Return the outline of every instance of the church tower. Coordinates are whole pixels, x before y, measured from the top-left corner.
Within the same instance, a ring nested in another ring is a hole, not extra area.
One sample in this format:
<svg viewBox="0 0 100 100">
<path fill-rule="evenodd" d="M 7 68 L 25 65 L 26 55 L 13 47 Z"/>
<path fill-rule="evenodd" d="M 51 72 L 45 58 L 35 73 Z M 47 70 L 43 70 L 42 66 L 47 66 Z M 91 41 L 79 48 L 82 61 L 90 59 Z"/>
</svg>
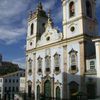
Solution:
<svg viewBox="0 0 100 100">
<path fill-rule="evenodd" d="M 93 57 L 94 54 L 95 56 L 95 48 L 93 43 L 92 42 L 92 38 L 96 36 L 97 36 L 98 32 L 97 31 L 97 24 L 95 8 L 96 6 L 96 0 L 62 0 L 63 14 L 63 39 L 66 40 L 67 44 L 66 48 L 67 48 L 67 83 L 68 84 L 70 85 L 67 85 L 67 95 L 68 99 L 77 100 L 74 98 L 76 98 L 73 94 L 77 93 L 82 92 L 86 93 L 88 91 L 85 88 L 86 84 L 85 83 L 85 76 L 89 69 L 87 69 L 86 63 L 87 59 Z M 91 53 L 90 51 L 91 49 Z"/>
<path fill-rule="evenodd" d="M 96 0 L 62 0 L 63 12 L 63 30 L 64 38 L 68 38 L 80 35 L 85 34 L 92 36 L 98 35 L 97 34 L 97 25 L 95 8 L 96 4 Z"/>
<path fill-rule="evenodd" d="M 26 52 L 26 68 L 27 66 L 26 71 L 26 92 L 29 98 L 33 97 L 32 96 L 34 97 L 35 83 L 35 67 L 36 53 L 32 50 L 35 49 L 37 47 L 37 43 L 40 39 L 41 36 L 45 30 L 45 23 L 46 23 L 48 18 L 45 11 L 44 12 L 43 7 L 41 3 L 42 2 L 40 2 L 37 7 L 36 11 L 34 12 L 30 12 L 29 19 L 28 17 L 28 22 L 27 37 Z"/>
<path fill-rule="evenodd" d="M 45 24 L 47 21 L 47 17 L 46 13 L 43 9 L 43 7 L 41 3 L 42 2 L 40 2 L 37 7 L 36 11 L 34 13 L 32 12 L 31 11 L 28 19 L 28 24 L 27 39 L 27 49 L 31 49 L 36 47 L 36 44 L 37 42 L 40 38 L 45 29 Z"/>
</svg>

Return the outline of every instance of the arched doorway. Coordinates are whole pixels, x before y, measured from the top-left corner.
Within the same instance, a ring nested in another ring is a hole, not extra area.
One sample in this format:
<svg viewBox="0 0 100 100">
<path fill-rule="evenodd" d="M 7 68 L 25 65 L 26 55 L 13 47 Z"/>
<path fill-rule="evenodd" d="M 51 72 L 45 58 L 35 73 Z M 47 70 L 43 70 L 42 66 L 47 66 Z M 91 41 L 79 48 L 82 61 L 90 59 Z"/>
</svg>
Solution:
<svg viewBox="0 0 100 100">
<path fill-rule="evenodd" d="M 40 100 L 40 86 L 38 84 L 37 89 L 37 100 Z"/>
<path fill-rule="evenodd" d="M 73 82 L 70 82 L 69 86 L 70 96 L 70 100 L 77 100 L 78 90 L 79 90 L 79 86 L 76 82 L 72 81 Z"/>
<path fill-rule="evenodd" d="M 60 89 L 58 85 L 56 88 L 56 100 L 60 100 Z"/>
<path fill-rule="evenodd" d="M 92 81 L 91 81 L 87 83 L 87 93 L 88 99 L 95 99 L 96 97 L 96 83 Z"/>
<path fill-rule="evenodd" d="M 28 81 L 28 97 L 31 98 L 32 96 L 32 82 L 30 81 Z"/>
<path fill-rule="evenodd" d="M 49 100 L 51 96 L 51 83 L 48 79 L 44 84 L 44 95 L 46 99 L 47 100 Z"/>
</svg>

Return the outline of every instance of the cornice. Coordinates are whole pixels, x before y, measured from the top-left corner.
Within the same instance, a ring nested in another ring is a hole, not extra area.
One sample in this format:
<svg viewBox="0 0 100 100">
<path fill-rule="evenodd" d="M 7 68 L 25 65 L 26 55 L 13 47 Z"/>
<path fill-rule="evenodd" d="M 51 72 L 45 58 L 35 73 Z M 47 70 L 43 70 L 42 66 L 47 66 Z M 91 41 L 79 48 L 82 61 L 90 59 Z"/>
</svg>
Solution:
<svg viewBox="0 0 100 100">
<path fill-rule="evenodd" d="M 71 42 L 76 41 L 80 42 L 81 41 L 90 40 L 91 38 L 92 37 L 85 34 L 84 35 L 82 34 L 74 37 L 63 39 L 59 41 L 46 45 L 38 47 L 28 50 L 26 50 L 26 53 L 36 52 L 36 51 L 48 48 L 56 46 L 58 46 L 62 45 L 62 46 L 66 45 Z"/>
</svg>

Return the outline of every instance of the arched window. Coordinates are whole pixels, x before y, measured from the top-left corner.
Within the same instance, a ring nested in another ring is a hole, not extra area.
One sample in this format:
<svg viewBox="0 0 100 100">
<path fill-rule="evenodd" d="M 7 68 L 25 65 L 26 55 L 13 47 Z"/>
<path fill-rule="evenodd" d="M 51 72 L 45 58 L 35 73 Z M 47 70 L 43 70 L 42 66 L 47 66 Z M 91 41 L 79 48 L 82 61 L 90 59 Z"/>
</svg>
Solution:
<svg viewBox="0 0 100 100">
<path fill-rule="evenodd" d="M 46 56 L 45 58 L 45 62 L 46 72 L 50 72 L 51 62 L 51 57 L 50 56 Z"/>
<path fill-rule="evenodd" d="M 79 53 L 72 48 L 70 52 L 69 53 L 70 66 L 70 67 L 69 69 L 70 73 L 74 74 L 78 72 L 78 65 L 77 58 L 78 60 L 77 53 Z"/>
<path fill-rule="evenodd" d="M 38 72 L 41 73 L 42 71 L 42 58 L 39 56 L 37 60 L 38 60 L 37 64 L 38 62 Z"/>
<path fill-rule="evenodd" d="M 34 28 L 34 24 L 32 22 L 31 27 L 31 33 L 29 34 L 33 35 Z"/>
<path fill-rule="evenodd" d="M 59 71 L 60 69 L 60 55 L 56 53 L 54 56 L 54 65 L 55 71 Z"/>
<path fill-rule="evenodd" d="M 86 13 L 88 17 L 92 18 L 92 10 L 91 3 L 87 0 L 86 3 Z"/>
<path fill-rule="evenodd" d="M 58 85 L 56 88 L 56 100 L 60 100 L 60 89 Z"/>
<path fill-rule="evenodd" d="M 29 64 L 29 71 L 28 71 L 31 76 L 32 72 L 32 59 L 31 58 L 28 60 Z"/>
<path fill-rule="evenodd" d="M 76 51 L 73 49 L 69 52 L 70 56 L 70 60 L 71 70 L 76 70 L 77 62 L 77 51 Z"/>
<path fill-rule="evenodd" d="M 37 100 L 40 100 L 40 86 L 38 84 L 37 89 Z"/>
<path fill-rule="evenodd" d="M 60 63 L 60 55 L 56 53 L 54 56 L 54 61 L 55 67 L 59 67 Z"/>
<path fill-rule="evenodd" d="M 73 17 L 75 14 L 75 5 L 73 1 L 71 3 L 70 1 L 69 8 L 69 13 L 70 17 Z"/>
</svg>

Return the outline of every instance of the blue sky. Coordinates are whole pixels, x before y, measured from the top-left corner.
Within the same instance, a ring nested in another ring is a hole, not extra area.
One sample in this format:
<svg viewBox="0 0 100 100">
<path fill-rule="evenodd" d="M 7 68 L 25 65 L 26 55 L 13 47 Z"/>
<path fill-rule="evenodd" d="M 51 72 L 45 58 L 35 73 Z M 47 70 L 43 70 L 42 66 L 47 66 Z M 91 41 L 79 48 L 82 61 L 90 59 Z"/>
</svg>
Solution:
<svg viewBox="0 0 100 100">
<path fill-rule="evenodd" d="M 62 13 L 61 0 L 29 0 L 0 0 L 0 52 L 3 56 L 3 59 L 6 60 L 14 62 L 19 64 L 20 67 L 24 67 L 25 65 L 25 49 L 26 39 L 27 25 L 27 21 L 28 15 L 31 10 L 34 11 L 36 7 L 38 2 L 41 1 L 42 1 L 44 8 L 47 12 L 50 8 L 52 15 L 52 16 L 55 26 L 61 30 L 62 30 L 61 22 L 62 20 Z M 96 14 L 99 24 L 100 22 L 100 10 L 99 12 L 100 6 L 100 0 L 96 0 L 97 3 L 96 8 Z"/>
</svg>

